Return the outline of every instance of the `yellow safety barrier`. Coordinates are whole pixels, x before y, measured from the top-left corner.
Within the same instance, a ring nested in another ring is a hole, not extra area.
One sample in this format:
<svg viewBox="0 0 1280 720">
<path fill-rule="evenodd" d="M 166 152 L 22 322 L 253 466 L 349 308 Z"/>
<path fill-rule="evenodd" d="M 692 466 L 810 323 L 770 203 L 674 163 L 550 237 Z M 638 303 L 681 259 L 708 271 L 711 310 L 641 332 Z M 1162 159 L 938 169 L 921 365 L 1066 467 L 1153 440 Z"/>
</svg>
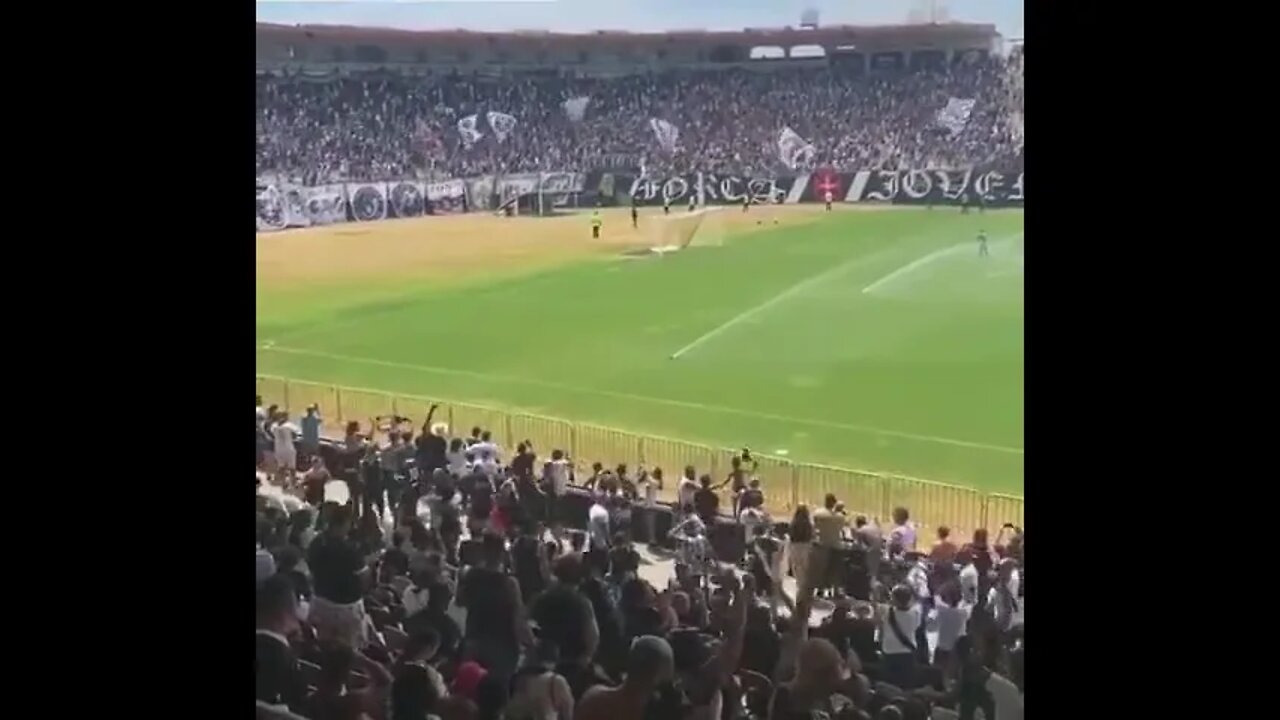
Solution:
<svg viewBox="0 0 1280 720">
<path fill-rule="evenodd" d="M 454 403 L 452 407 L 452 422 L 451 433 L 456 437 L 469 437 L 473 429 L 478 427 L 491 433 L 493 442 L 509 450 L 514 450 L 516 440 L 510 436 L 507 420 L 508 414 L 500 410 L 474 405 Z"/>
<path fill-rule="evenodd" d="M 313 383 L 290 381 L 288 387 L 289 411 L 292 416 L 299 416 L 305 413 L 306 409 L 314 403 L 319 406 L 324 428 L 326 432 L 339 433 L 344 429 L 339 416 L 338 390 L 332 386 Z"/>
<path fill-rule="evenodd" d="M 663 488 L 658 497 L 665 501 L 673 502 L 677 499 L 679 482 L 683 476 L 685 467 L 692 465 L 699 476 L 704 473 L 711 472 L 716 451 L 707 446 L 666 438 L 644 437 L 642 443 L 642 453 L 645 466 L 650 470 L 661 468 L 663 472 Z"/>
<path fill-rule="evenodd" d="M 918 542 L 920 547 L 928 547 L 938 526 L 948 525 L 955 540 L 961 542 L 970 537 L 974 529 L 981 526 L 983 520 L 984 500 L 982 494 L 970 489 L 913 479 L 893 478 L 889 499 L 892 507 L 906 507 L 919 530 Z"/>
<path fill-rule="evenodd" d="M 990 531 L 994 532 L 1006 523 L 1011 523 L 1020 528 L 1024 526 L 1024 501 L 1021 497 L 999 494 L 990 494 L 986 499 L 985 527 Z"/>
<path fill-rule="evenodd" d="M 878 518 L 882 522 L 888 522 L 887 512 L 885 507 L 886 481 L 883 476 L 875 474 L 822 465 L 800 464 L 796 472 L 796 486 L 799 502 L 804 503 L 813 511 L 823 507 L 826 494 L 833 494 L 843 503 L 847 514 L 852 517 L 861 515 L 872 521 Z"/>
<path fill-rule="evenodd" d="M 531 441 L 540 461 L 550 461 L 552 451 L 557 449 L 568 453 L 573 444 L 574 428 L 572 423 L 554 418 L 528 414 L 516 414 L 510 416 L 510 429 L 513 443 Z M 536 472 L 541 472 L 541 468 L 536 468 Z"/>
<path fill-rule="evenodd" d="M 578 425 L 575 440 L 574 456 L 577 466 L 587 468 L 594 462 L 598 461 L 603 463 L 607 469 L 612 469 L 622 463 L 626 463 L 631 471 L 637 468 L 642 459 L 640 448 L 641 437 L 624 431 L 592 425 Z"/>
<path fill-rule="evenodd" d="M 919 480 L 822 465 L 798 463 L 774 456 L 757 456 L 767 508 L 779 519 L 791 514 L 798 503 L 806 503 L 812 510 L 822 507 L 825 494 L 834 494 L 844 505 L 848 515 L 864 515 L 883 524 L 890 524 L 893 507 L 906 507 L 920 529 L 919 546 L 927 548 L 938 525 L 949 525 L 955 542 L 967 542 L 973 530 L 984 526 L 994 538 L 1006 521 L 1024 527 L 1024 498 L 1002 494 L 983 495 L 972 489 Z M 569 452 L 582 478 L 596 461 L 611 469 L 625 462 L 634 474 L 642 461 L 648 469 L 662 467 L 665 477 L 662 499 L 673 500 L 685 466 L 693 464 L 699 476 L 710 473 L 717 484 L 727 478 L 733 457 L 740 451 L 720 449 L 674 439 L 641 435 L 617 429 L 463 403 L 441 402 L 433 422 L 447 422 L 453 436 L 467 436 L 475 426 L 491 431 L 495 442 L 512 452 L 519 441 L 532 440 L 539 457 L 547 460 L 554 448 Z M 309 404 L 318 403 L 330 433 L 349 420 L 358 420 L 366 432 L 369 418 L 394 414 L 411 417 L 419 425 L 433 401 L 427 398 L 298 381 L 268 376 L 256 376 L 255 386 L 265 405 L 277 404 L 297 417 Z M 720 507 L 728 511 L 731 497 L 727 487 Z"/>
<path fill-rule="evenodd" d="M 283 408 L 288 405 L 287 392 L 287 381 L 281 378 L 259 377 L 256 384 L 257 395 L 262 397 L 265 408 L 274 404 Z"/>
<path fill-rule="evenodd" d="M 373 391 L 340 387 L 338 389 L 340 420 L 344 422 L 357 421 L 361 424 L 362 431 L 369 432 L 368 422 L 380 416 L 386 417 L 395 413 L 392 395 Z"/>
</svg>

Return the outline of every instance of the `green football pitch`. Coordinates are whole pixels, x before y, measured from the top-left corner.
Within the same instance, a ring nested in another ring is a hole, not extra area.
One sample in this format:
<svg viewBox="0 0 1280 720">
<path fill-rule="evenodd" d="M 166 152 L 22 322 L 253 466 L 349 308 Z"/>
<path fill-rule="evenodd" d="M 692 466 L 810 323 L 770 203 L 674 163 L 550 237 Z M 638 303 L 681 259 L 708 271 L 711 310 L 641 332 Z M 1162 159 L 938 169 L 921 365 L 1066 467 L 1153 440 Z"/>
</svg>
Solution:
<svg viewBox="0 0 1280 720">
<path fill-rule="evenodd" d="M 257 367 L 262 374 L 490 405 L 725 447 L 749 446 L 757 452 L 1021 495 L 1023 488 L 1023 212 L 960 213 L 953 209 L 820 213 L 810 222 L 728 234 L 723 245 L 640 259 L 600 254 L 548 256 L 536 263 L 482 262 L 453 271 L 416 271 L 417 264 L 339 283 L 264 278 L 263 247 L 273 236 L 259 236 Z M 983 229 L 990 239 L 990 256 L 980 258 L 976 236 Z M 294 243 L 293 254 L 309 252 L 307 245 Z"/>
</svg>

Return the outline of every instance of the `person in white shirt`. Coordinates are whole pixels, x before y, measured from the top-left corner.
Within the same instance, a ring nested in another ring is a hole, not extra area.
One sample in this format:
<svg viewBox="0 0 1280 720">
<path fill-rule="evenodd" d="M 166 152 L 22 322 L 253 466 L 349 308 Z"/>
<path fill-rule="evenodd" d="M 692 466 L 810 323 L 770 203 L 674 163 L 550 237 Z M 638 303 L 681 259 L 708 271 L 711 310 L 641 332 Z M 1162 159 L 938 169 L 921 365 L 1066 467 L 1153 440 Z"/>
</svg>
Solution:
<svg viewBox="0 0 1280 720">
<path fill-rule="evenodd" d="M 605 494 L 597 492 L 593 498 L 593 503 L 589 509 L 587 530 L 590 549 L 603 551 L 608 549 L 610 536 L 608 511 L 604 504 Z"/>
<path fill-rule="evenodd" d="M 663 486 L 663 472 L 661 468 L 656 468 L 650 473 L 645 473 L 641 467 L 641 489 L 644 495 L 644 508 L 643 513 L 647 540 L 651 544 L 656 543 L 655 532 L 657 508 L 658 508 L 657 495 Z"/>
<path fill-rule="evenodd" d="M 963 549 L 957 555 L 956 560 L 962 567 L 959 575 L 959 579 L 962 601 L 972 606 L 977 604 L 979 592 L 980 576 L 972 557 L 971 551 Z"/>
<path fill-rule="evenodd" d="M 996 673 L 990 673 L 984 686 L 992 696 L 995 707 L 995 716 L 992 720 L 1023 720 L 1024 714 L 1024 706 L 1023 695 L 1014 682 Z"/>
<path fill-rule="evenodd" d="M 466 452 L 462 438 L 454 438 L 451 442 L 446 455 L 447 470 L 455 479 L 460 478 L 466 474 L 468 469 L 467 465 Z"/>
<path fill-rule="evenodd" d="M 486 452 L 494 458 L 495 462 L 500 462 L 501 458 L 501 449 L 497 444 L 492 441 L 492 434 L 488 431 L 481 432 L 480 441 L 472 445 L 470 450 L 478 457 Z"/>
<path fill-rule="evenodd" d="M 295 445 L 296 429 L 288 420 L 287 413 L 278 413 L 276 423 L 272 426 L 271 431 L 274 443 L 274 452 L 277 465 L 277 477 L 282 482 L 292 483 L 297 469 L 297 454 Z"/>
<path fill-rule="evenodd" d="M 677 508 L 678 514 L 682 515 L 688 512 L 692 512 L 692 508 L 695 494 L 700 487 L 696 479 L 696 469 L 692 466 L 687 466 L 678 487 L 678 499 L 679 507 Z"/>
<path fill-rule="evenodd" d="M 755 508 L 747 508 L 740 513 L 739 522 L 743 529 L 744 533 L 744 540 L 748 545 L 756 536 L 756 527 L 767 524 L 768 519 L 762 510 Z"/>
<path fill-rule="evenodd" d="M 956 582 L 949 582 L 941 589 L 930 626 L 937 631 L 937 639 L 933 660 L 933 664 L 943 670 L 949 676 L 953 676 L 955 669 L 952 665 L 955 646 L 959 638 L 966 635 L 966 628 L 973 606 L 962 601 L 960 587 Z"/>
<path fill-rule="evenodd" d="M 996 625 L 1002 632 L 1006 632 L 1015 625 L 1020 616 L 1020 600 L 1017 595 L 1020 582 L 1017 569 L 1017 563 L 1011 558 L 1006 558 L 1001 561 L 997 571 L 997 580 L 988 592 L 987 603 L 992 612 Z"/>
<path fill-rule="evenodd" d="M 500 465 L 492 450 L 488 447 L 483 447 L 477 453 L 473 447 L 473 452 L 476 452 L 477 459 L 474 465 L 475 469 L 491 478 L 496 477 L 500 469 Z"/>
<path fill-rule="evenodd" d="M 695 576 L 710 577 L 715 571 L 714 553 L 707 538 L 706 525 L 696 513 L 691 513 L 683 520 L 669 531 L 669 536 L 678 542 L 677 554 L 678 562 L 689 568 L 690 574 Z"/>
<path fill-rule="evenodd" d="M 881 614 L 882 680 L 890 684 L 907 690 L 915 686 L 917 674 L 916 656 L 918 651 L 915 640 L 917 630 L 923 620 L 920 606 L 914 602 L 914 592 L 910 586 L 901 584 L 894 587 L 891 597 L 891 604 L 880 606 Z"/>
<path fill-rule="evenodd" d="M 893 512 L 894 527 L 890 534 L 890 542 L 899 546 L 905 552 L 912 552 L 916 550 L 916 544 L 917 534 L 915 526 L 909 519 L 909 511 L 904 507 L 896 507 Z"/>
</svg>

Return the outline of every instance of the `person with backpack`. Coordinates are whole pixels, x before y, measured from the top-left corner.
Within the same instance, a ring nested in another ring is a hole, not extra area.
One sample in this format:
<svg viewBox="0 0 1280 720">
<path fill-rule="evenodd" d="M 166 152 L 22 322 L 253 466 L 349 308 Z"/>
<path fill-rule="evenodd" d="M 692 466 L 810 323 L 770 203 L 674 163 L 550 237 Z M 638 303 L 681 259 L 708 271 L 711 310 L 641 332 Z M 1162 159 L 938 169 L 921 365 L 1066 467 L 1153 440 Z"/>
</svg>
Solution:
<svg viewBox="0 0 1280 720">
<path fill-rule="evenodd" d="M 883 681 L 905 690 L 913 688 L 917 682 L 917 659 L 916 630 L 923 621 L 921 606 L 917 605 L 911 586 L 900 583 L 892 589 L 891 603 L 880 607 L 881 621 L 881 668 Z"/>
</svg>

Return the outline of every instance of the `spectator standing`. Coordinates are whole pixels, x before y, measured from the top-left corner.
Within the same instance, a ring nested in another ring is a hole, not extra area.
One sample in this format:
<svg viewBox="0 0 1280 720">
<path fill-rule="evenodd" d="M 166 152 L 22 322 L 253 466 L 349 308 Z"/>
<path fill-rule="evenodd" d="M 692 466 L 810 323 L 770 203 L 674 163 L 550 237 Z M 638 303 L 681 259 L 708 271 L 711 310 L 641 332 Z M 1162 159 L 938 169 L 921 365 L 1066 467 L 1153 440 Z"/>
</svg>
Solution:
<svg viewBox="0 0 1280 720">
<path fill-rule="evenodd" d="M 809 511 L 808 506 L 802 503 L 797 506 L 788 532 L 788 556 L 792 575 L 795 579 L 798 586 L 804 586 L 807 576 L 814 535 L 814 529 Z"/>
<path fill-rule="evenodd" d="M 903 552 L 914 552 L 916 548 L 917 533 L 914 523 L 909 520 L 909 511 L 904 507 L 898 507 L 893 510 L 894 527 L 890 533 L 890 542 L 900 547 Z"/>
<path fill-rule="evenodd" d="M 692 466 L 687 466 L 681 479 L 678 488 L 678 512 L 682 515 L 693 511 L 696 493 L 699 489 L 699 485 L 696 479 L 696 469 Z"/>
<path fill-rule="evenodd" d="M 313 404 L 307 407 L 306 412 L 300 423 L 301 436 L 299 460 L 304 463 L 310 465 L 311 459 L 319 454 L 320 435 L 323 422 L 318 405 Z"/>
<path fill-rule="evenodd" d="M 302 480 L 305 501 L 313 507 L 319 507 L 324 504 L 325 492 L 325 486 L 333 479 L 322 458 L 317 454 L 312 454 L 309 468 Z"/>
<path fill-rule="evenodd" d="M 842 574 L 839 561 L 839 553 L 844 530 L 848 522 L 844 515 L 836 512 L 837 499 L 834 494 L 827 494 L 824 500 L 824 507 L 813 513 L 812 519 L 815 531 L 816 543 L 813 548 L 810 574 L 815 590 L 825 590 L 838 586 Z"/>
<path fill-rule="evenodd" d="M 917 682 L 917 647 L 913 638 L 923 618 L 920 606 L 916 604 L 913 590 L 908 585 L 898 585 L 892 591 L 890 604 L 881 606 L 882 676 L 885 682 L 903 689 L 913 689 Z"/>
<path fill-rule="evenodd" d="M 327 523 L 323 533 L 313 540 L 308 551 L 307 563 L 314 578 L 314 597 L 309 615 L 309 622 L 315 629 L 319 640 L 361 649 L 367 641 L 367 618 L 363 600 L 364 586 L 371 575 L 364 556 L 351 541 L 352 516 L 349 506 L 326 504 L 323 509 Z"/>
<path fill-rule="evenodd" d="M 510 679 L 516 670 L 521 645 L 533 645 L 518 582 L 505 572 L 504 561 L 505 550 L 503 538 L 490 532 L 481 539 L 479 564 L 468 569 L 459 582 L 458 603 L 467 610 L 465 637 L 478 662 L 491 673 L 500 678 Z"/>
<path fill-rule="evenodd" d="M 287 413 L 279 412 L 275 416 L 275 421 L 270 430 L 274 443 L 274 453 L 277 469 L 277 479 L 282 484 L 292 484 L 297 468 L 297 454 L 295 444 L 296 429 L 288 420 Z"/>
<path fill-rule="evenodd" d="M 944 525 L 937 528 L 937 539 L 932 548 L 930 555 L 931 560 L 935 563 L 944 563 L 948 564 L 954 562 L 958 548 L 956 544 L 950 540 L 950 528 Z"/>
<path fill-rule="evenodd" d="M 256 615 L 257 623 L 255 661 L 257 700 L 275 707 L 285 709 L 301 709 L 305 700 L 306 683 L 302 676 L 297 657 L 289 638 L 299 630 L 296 590 L 285 575 L 274 575 L 258 587 Z"/>
</svg>

